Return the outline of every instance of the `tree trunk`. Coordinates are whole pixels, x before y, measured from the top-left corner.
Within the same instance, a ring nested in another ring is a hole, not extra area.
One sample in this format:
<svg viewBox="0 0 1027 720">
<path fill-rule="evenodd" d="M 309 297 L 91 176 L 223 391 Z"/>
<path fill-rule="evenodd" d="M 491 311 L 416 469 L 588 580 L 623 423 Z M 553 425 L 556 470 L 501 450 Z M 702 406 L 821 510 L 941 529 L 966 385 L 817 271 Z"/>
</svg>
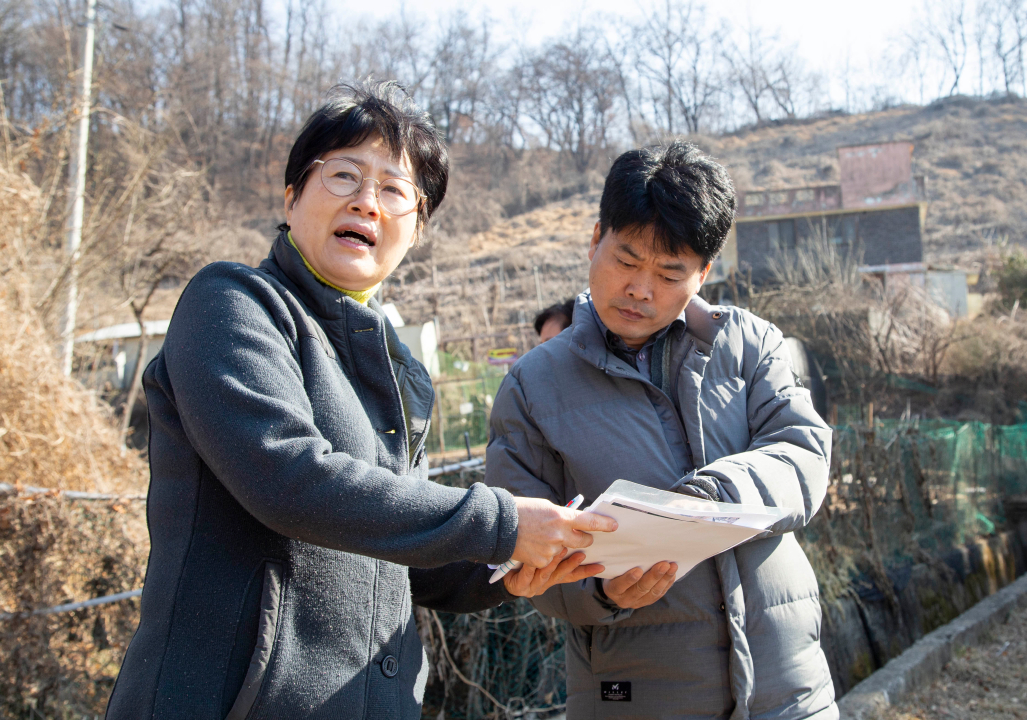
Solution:
<svg viewBox="0 0 1027 720">
<path fill-rule="evenodd" d="M 134 312 L 140 329 L 140 342 L 132 378 L 128 390 L 128 395 L 124 407 L 121 429 L 121 444 L 125 446 L 133 410 L 143 371 L 143 361 L 146 356 L 148 341 L 142 312 Z"/>
</svg>

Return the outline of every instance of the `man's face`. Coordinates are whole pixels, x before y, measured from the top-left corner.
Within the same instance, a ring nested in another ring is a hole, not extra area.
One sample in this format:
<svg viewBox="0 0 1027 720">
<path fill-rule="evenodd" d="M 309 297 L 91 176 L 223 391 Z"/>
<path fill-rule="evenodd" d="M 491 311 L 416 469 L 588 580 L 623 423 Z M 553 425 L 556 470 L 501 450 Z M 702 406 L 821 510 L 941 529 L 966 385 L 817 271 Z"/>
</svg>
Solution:
<svg viewBox="0 0 1027 720">
<path fill-rule="evenodd" d="M 596 223 L 589 251 L 590 266 L 589 277 L 591 296 L 597 312 L 604 324 L 630 347 L 640 349 L 652 335 L 668 325 L 677 318 L 705 280 L 710 268 L 699 256 L 689 249 L 676 255 L 657 253 L 651 246 L 649 230 L 618 232 L 611 230 L 601 237 L 599 223 Z"/>
<path fill-rule="evenodd" d="M 569 319 L 562 314 L 557 313 L 546 320 L 541 329 L 539 342 L 541 344 L 558 335 L 567 327 L 571 324 Z"/>
</svg>

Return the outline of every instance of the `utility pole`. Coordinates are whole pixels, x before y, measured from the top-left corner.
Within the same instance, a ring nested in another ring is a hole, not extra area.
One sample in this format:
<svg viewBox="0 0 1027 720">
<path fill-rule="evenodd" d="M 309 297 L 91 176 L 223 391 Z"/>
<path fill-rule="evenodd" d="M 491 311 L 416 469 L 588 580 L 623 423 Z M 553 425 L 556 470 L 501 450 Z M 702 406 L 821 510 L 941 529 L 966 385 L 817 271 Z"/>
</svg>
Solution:
<svg viewBox="0 0 1027 720">
<path fill-rule="evenodd" d="M 77 136 L 77 147 L 72 155 L 69 170 L 68 213 L 66 251 L 71 260 L 68 278 L 68 297 L 62 333 L 63 347 L 63 371 L 66 376 L 71 374 L 78 299 L 78 263 L 82 232 L 89 129 L 96 11 L 96 0 L 87 0 L 85 35 L 83 54 L 82 79 Z"/>
<path fill-rule="evenodd" d="M 503 259 L 500 259 L 498 272 L 499 292 L 499 299 L 501 303 L 505 303 L 505 299 L 506 279 L 504 269 L 504 264 Z"/>
</svg>

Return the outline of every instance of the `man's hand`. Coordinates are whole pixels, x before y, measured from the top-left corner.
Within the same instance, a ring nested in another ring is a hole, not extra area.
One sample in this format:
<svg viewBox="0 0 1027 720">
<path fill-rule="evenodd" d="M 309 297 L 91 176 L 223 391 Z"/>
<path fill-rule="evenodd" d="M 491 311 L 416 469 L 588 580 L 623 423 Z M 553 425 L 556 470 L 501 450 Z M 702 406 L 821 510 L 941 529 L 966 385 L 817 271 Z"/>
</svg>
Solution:
<svg viewBox="0 0 1027 720">
<path fill-rule="evenodd" d="M 555 505 L 549 501 L 535 498 L 515 497 L 518 513 L 518 529 L 516 543 L 512 559 L 535 568 L 545 568 L 561 550 L 586 548 L 592 544 L 591 532 L 613 532 L 617 527 L 616 521 L 608 517 L 592 513 L 584 513 Z"/>
<path fill-rule="evenodd" d="M 508 592 L 516 596 L 531 597 L 541 594 L 556 584 L 576 582 L 603 572 L 604 566 L 599 564 L 580 565 L 585 557 L 584 553 L 575 553 L 564 560 L 568 551 L 565 549 L 560 551 L 550 564 L 543 568 L 538 569 L 523 565 L 517 570 L 509 573 L 502 578 Z"/>
<path fill-rule="evenodd" d="M 656 564 L 644 575 L 640 568 L 635 568 L 614 579 L 601 581 L 603 590 L 607 597 L 619 607 L 624 609 L 644 607 L 653 603 L 664 595 L 674 582 L 678 564 L 664 561 Z"/>
</svg>

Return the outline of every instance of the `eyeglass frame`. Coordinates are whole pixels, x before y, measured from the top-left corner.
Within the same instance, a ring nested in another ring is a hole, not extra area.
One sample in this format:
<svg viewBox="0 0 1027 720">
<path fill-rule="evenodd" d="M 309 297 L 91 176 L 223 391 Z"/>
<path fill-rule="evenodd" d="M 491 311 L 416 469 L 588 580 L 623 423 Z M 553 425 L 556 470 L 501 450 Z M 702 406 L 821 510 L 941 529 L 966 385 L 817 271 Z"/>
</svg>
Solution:
<svg viewBox="0 0 1027 720">
<path fill-rule="evenodd" d="M 321 170 L 318 174 L 322 184 L 326 191 L 335 197 L 346 198 L 355 196 L 361 192 L 365 181 L 369 180 L 375 183 L 374 195 L 376 202 L 381 210 L 391 217 L 403 217 L 415 211 L 419 212 L 427 196 L 421 191 L 413 181 L 407 178 L 395 177 L 387 177 L 384 182 L 391 180 L 400 180 L 409 183 L 414 190 L 417 200 L 413 208 L 406 212 L 398 214 L 387 211 L 381 203 L 380 194 L 380 189 L 383 182 L 366 176 L 358 165 L 344 158 L 331 158 L 327 161 L 317 158 L 311 162 L 308 171 L 316 164 L 321 164 Z M 333 160 L 340 160 L 348 163 L 356 169 L 361 179 L 356 188 L 352 193 L 342 196 L 335 194 L 329 189 L 323 178 L 323 171 L 326 164 Z"/>
</svg>

